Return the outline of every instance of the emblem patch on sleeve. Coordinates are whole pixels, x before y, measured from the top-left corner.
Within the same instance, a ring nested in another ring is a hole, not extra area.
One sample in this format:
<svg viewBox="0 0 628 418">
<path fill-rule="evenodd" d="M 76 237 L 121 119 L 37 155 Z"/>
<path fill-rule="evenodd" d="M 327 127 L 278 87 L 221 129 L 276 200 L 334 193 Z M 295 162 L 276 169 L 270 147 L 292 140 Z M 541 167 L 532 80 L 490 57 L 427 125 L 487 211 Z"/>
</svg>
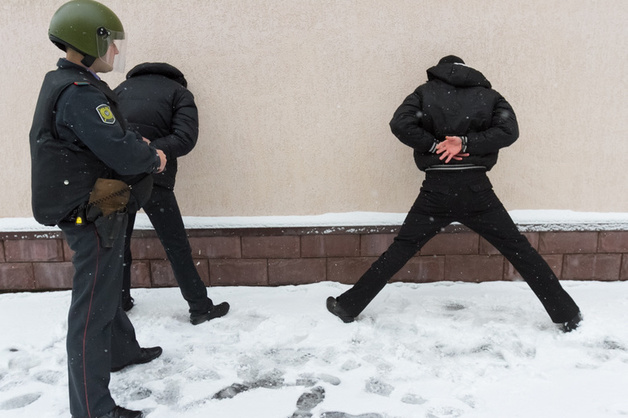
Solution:
<svg viewBox="0 0 628 418">
<path fill-rule="evenodd" d="M 96 109 L 102 121 L 107 124 L 114 124 L 116 121 L 115 117 L 111 110 L 109 105 L 105 104 L 101 104 L 103 105 L 99 105 Z"/>
</svg>

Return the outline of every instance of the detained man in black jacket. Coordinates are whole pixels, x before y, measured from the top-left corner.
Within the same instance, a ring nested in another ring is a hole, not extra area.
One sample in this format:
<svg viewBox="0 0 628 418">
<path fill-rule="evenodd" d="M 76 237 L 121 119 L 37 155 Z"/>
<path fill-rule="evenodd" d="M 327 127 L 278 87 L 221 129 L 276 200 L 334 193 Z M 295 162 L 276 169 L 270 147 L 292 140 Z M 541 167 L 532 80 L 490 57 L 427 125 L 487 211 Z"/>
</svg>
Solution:
<svg viewBox="0 0 628 418">
<path fill-rule="evenodd" d="M 352 322 L 366 307 L 392 277 L 433 237 L 443 228 L 453 222 L 459 222 L 481 235 L 505 256 L 534 291 L 553 321 L 565 332 L 575 329 L 582 319 L 579 308 L 562 287 L 550 267 L 520 232 L 495 194 L 486 173 L 495 165 L 499 150 L 514 143 L 519 134 L 515 114 L 509 103 L 497 92 L 480 72 L 465 65 L 461 58 L 448 56 L 441 59 L 437 65 L 427 70 L 428 81 L 408 96 L 396 111 L 390 124 L 393 133 L 400 141 L 414 149 L 414 157 L 417 167 L 426 173 L 420 193 L 405 220 L 395 240 L 353 287 L 337 298 L 330 297 L 327 301 L 327 309 L 345 322 Z"/>
<path fill-rule="evenodd" d="M 207 290 L 196 269 L 178 204 L 174 193 L 175 179 L 177 171 L 177 158 L 187 154 L 195 147 L 198 137 L 198 113 L 193 94 L 187 88 L 187 82 L 182 73 L 174 66 L 164 63 L 142 63 L 128 72 L 127 79 L 114 90 L 118 94 L 121 110 L 132 128 L 149 140 L 151 145 L 164 152 L 168 160 L 165 171 L 153 175 L 153 189 L 149 200 L 143 206 L 165 250 L 184 299 L 188 302 L 191 323 L 196 325 L 214 318 L 223 316 L 229 311 L 229 303 L 223 302 L 215 306 L 207 294 Z M 124 277 L 123 281 L 122 304 L 126 311 L 134 305 L 130 294 L 132 254 L 130 248 L 130 242 L 136 214 L 130 213 L 126 236 Z"/>
</svg>

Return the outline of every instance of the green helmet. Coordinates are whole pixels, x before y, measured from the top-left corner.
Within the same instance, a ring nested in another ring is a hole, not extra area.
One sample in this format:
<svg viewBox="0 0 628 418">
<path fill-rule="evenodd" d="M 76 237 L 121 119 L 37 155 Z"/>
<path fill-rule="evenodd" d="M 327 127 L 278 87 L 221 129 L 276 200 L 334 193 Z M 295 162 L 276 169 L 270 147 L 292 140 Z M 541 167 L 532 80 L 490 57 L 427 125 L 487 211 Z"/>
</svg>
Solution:
<svg viewBox="0 0 628 418">
<path fill-rule="evenodd" d="M 90 67 L 96 59 L 105 55 L 111 43 L 117 39 L 124 39 L 124 28 L 118 17 L 107 7 L 102 4 L 92 0 L 73 0 L 61 6 L 52 17 L 48 31 L 50 40 L 61 49 L 66 51 L 68 47 L 75 50 L 85 56 L 83 64 Z"/>
</svg>

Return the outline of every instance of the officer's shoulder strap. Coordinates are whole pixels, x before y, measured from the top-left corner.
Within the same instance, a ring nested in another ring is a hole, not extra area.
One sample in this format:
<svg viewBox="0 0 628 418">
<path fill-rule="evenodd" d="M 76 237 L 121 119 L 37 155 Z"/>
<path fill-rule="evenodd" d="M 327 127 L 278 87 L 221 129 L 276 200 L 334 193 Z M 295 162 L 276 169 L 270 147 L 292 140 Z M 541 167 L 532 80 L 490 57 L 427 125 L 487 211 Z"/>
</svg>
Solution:
<svg viewBox="0 0 628 418">
<path fill-rule="evenodd" d="M 51 98 L 52 100 L 52 104 L 53 108 L 56 108 L 58 100 L 64 91 L 69 87 L 73 85 L 80 86 L 89 86 L 91 83 L 87 81 L 67 81 L 67 80 L 58 84 Z M 57 130 L 55 125 L 51 120 L 51 131 L 54 137 L 58 139 L 59 138 Z"/>
</svg>

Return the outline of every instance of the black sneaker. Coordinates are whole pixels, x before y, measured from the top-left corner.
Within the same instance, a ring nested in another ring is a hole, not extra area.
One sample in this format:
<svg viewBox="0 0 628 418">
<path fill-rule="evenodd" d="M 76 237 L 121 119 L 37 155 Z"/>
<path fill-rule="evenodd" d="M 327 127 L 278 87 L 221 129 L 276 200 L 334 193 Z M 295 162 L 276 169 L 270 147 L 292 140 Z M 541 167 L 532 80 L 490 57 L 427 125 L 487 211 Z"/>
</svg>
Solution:
<svg viewBox="0 0 628 418">
<path fill-rule="evenodd" d="M 143 411 L 135 411 L 126 409 L 119 406 L 116 406 L 111 412 L 105 415 L 98 417 L 99 418 L 143 418 L 144 416 Z"/>
<path fill-rule="evenodd" d="M 559 327 L 561 331 L 567 333 L 572 331 L 578 328 L 583 318 L 580 312 L 578 312 L 578 314 L 568 321 L 563 323 L 559 323 Z"/>
<path fill-rule="evenodd" d="M 231 306 L 226 302 L 221 303 L 213 306 L 208 312 L 200 314 L 190 314 L 190 321 L 193 325 L 197 325 L 215 318 L 221 317 L 227 314 Z"/>
<path fill-rule="evenodd" d="M 337 300 L 333 297 L 328 297 L 326 303 L 327 308 L 329 312 L 338 317 L 345 323 L 352 323 L 356 318 L 350 315 L 338 304 Z"/>
<path fill-rule="evenodd" d="M 163 351 L 161 347 L 157 346 L 158 347 L 144 348 L 140 348 L 140 355 L 136 359 L 125 365 L 118 367 L 112 367 L 110 372 L 116 372 L 121 370 L 128 366 L 147 363 L 157 358 L 161 355 Z"/>
<path fill-rule="evenodd" d="M 134 304 L 134 299 L 131 297 L 125 298 L 127 297 L 123 297 L 121 304 L 122 307 L 125 312 L 127 312 L 133 308 Z"/>
</svg>

